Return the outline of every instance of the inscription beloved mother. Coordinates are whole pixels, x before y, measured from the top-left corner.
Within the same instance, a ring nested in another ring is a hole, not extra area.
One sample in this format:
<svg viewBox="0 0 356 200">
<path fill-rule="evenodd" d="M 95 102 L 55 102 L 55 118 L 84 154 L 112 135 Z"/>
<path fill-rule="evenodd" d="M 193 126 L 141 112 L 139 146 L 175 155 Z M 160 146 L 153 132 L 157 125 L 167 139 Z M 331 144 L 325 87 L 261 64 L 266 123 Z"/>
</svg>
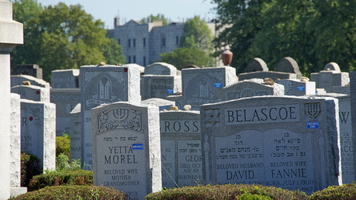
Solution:
<svg viewBox="0 0 356 200">
<path fill-rule="evenodd" d="M 300 121 L 299 107 L 298 103 L 294 105 L 289 105 L 267 106 L 253 107 L 233 108 L 225 109 L 225 124 L 228 125 L 245 124 L 260 123 L 283 122 L 295 122 Z"/>
</svg>

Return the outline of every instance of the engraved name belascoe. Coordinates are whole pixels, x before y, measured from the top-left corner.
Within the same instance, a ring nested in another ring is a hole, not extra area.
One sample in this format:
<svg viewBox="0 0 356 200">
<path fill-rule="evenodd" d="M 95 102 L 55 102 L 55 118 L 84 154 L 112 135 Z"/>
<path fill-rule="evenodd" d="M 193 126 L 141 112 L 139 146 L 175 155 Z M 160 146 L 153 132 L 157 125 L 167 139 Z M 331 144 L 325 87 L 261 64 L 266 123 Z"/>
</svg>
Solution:
<svg viewBox="0 0 356 200">
<path fill-rule="evenodd" d="M 100 134 L 111 130 L 120 129 L 130 129 L 134 131 L 141 132 L 145 131 L 142 127 L 142 113 L 137 110 L 131 109 L 114 109 L 110 110 L 104 111 L 98 114 L 98 129 L 97 134 Z"/>
</svg>

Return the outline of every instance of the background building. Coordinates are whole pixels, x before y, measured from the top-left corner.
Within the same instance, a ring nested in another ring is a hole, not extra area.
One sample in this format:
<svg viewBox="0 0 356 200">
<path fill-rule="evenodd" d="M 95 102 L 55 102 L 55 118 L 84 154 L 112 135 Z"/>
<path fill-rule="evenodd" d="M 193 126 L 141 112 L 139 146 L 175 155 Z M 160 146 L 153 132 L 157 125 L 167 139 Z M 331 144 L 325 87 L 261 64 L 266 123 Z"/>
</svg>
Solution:
<svg viewBox="0 0 356 200">
<path fill-rule="evenodd" d="M 134 20 L 131 20 L 124 25 L 120 25 L 120 18 L 114 18 L 114 29 L 108 31 L 110 39 L 111 37 L 120 44 L 122 48 L 124 54 L 126 58 L 126 63 L 136 63 L 143 66 L 146 66 L 160 60 L 160 54 L 167 52 L 173 51 L 175 48 L 179 48 L 180 40 L 184 33 L 184 23 L 170 23 L 169 25 L 163 26 L 163 23 L 160 21 L 155 21 L 146 24 L 142 24 Z M 215 37 L 216 35 L 216 23 L 206 23 Z"/>
</svg>

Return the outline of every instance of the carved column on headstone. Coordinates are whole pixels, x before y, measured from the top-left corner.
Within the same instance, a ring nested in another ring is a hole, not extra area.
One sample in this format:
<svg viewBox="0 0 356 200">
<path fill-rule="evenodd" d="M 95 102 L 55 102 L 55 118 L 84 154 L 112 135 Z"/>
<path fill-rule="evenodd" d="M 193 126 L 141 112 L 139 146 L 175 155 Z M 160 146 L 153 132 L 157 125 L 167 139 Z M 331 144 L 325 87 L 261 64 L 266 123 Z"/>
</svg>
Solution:
<svg viewBox="0 0 356 200">
<path fill-rule="evenodd" d="M 1 140 L 0 149 L 0 158 L 1 162 L 0 167 L 0 178 L 1 182 L 0 193 L 0 199 L 8 199 L 10 196 L 10 112 L 11 108 L 10 103 L 10 53 L 15 46 L 23 43 L 23 28 L 22 24 L 17 22 L 13 21 L 12 10 L 12 3 L 4 0 L 0 0 L 0 67 L 1 71 L 0 76 L 0 92 L 1 94 L 0 101 L 2 105 L 1 110 L 0 120 L 0 124 L 2 129 L 2 134 L 0 134 L 0 142 Z"/>
</svg>

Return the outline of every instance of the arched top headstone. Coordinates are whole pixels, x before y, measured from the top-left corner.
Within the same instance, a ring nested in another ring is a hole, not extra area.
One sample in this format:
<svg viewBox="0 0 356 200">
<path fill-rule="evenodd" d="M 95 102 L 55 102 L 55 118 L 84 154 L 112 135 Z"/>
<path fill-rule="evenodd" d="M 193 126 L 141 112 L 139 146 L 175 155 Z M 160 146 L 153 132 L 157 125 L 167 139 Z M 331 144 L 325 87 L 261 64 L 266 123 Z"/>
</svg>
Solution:
<svg viewBox="0 0 356 200">
<path fill-rule="evenodd" d="M 260 58 L 254 58 L 253 60 L 249 62 L 245 70 L 245 72 L 264 71 L 269 71 L 269 70 L 266 63 Z"/>
<path fill-rule="evenodd" d="M 302 78 L 302 75 L 299 68 L 298 64 L 293 58 L 289 57 L 284 57 L 284 58 L 280 60 L 276 67 L 276 71 L 280 72 L 284 72 L 293 73 L 297 74 L 297 77 L 298 79 Z"/>
<path fill-rule="evenodd" d="M 327 63 L 324 68 L 324 70 L 329 71 L 334 71 L 341 72 L 340 68 L 338 64 L 334 62 L 329 62 L 331 63 Z"/>
<path fill-rule="evenodd" d="M 162 62 L 156 62 L 150 65 L 145 68 L 145 74 L 148 75 L 176 75 L 177 73 L 177 68 L 174 66 L 170 64 Z"/>
</svg>

